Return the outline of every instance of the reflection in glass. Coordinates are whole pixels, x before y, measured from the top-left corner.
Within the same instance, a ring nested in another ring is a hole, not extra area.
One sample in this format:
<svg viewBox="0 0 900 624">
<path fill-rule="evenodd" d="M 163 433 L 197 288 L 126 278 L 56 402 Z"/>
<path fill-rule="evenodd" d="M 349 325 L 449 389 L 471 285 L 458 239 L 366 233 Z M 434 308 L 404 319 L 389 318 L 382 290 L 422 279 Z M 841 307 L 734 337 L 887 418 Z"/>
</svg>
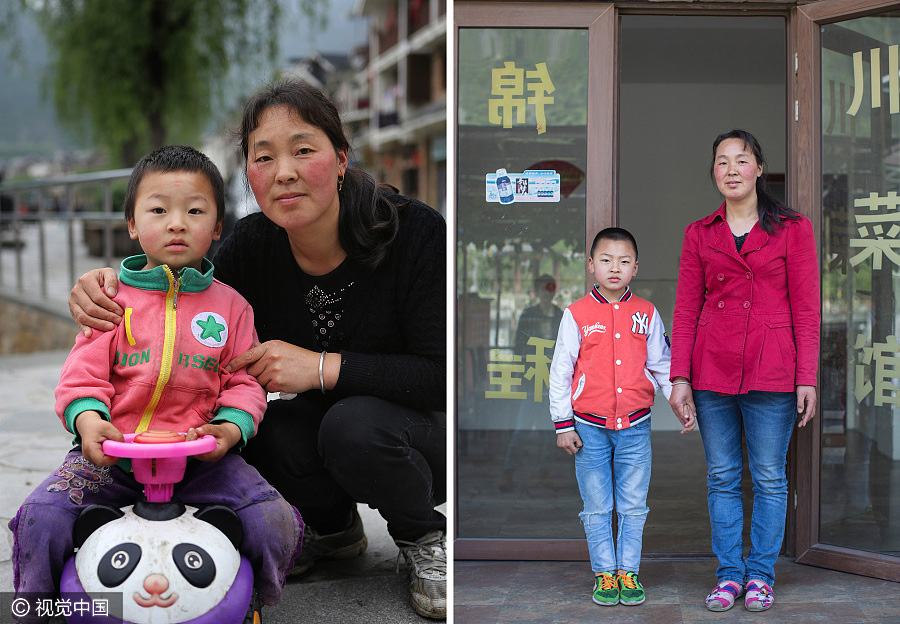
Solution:
<svg viewBox="0 0 900 624">
<path fill-rule="evenodd" d="M 585 196 L 587 93 L 587 30 L 461 29 L 459 35 L 457 245 L 458 536 L 463 537 L 584 537 L 580 524 L 573 522 L 581 508 L 571 459 L 555 447 L 555 437 L 549 418 L 547 381 L 561 310 L 584 293 Z"/>
<path fill-rule="evenodd" d="M 900 73 L 897 44 L 900 40 L 900 13 L 894 12 L 827 25 L 822 28 L 822 98 L 823 306 L 821 388 L 822 423 L 819 542 L 850 548 L 900 555 L 900 381 L 897 295 L 900 291 L 900 207 L 896 198 L 900 188 Z"/>
</svg>

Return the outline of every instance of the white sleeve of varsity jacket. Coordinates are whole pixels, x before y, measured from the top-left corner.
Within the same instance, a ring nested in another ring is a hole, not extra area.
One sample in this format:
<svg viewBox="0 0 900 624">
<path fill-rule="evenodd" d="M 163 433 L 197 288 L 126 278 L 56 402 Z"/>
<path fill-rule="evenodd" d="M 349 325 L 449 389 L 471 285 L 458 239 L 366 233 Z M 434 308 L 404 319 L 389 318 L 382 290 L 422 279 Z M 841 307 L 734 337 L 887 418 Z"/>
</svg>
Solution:
<svg viewBox="0 0 900 624">
<path fill-rule="evenodd" d="M 568 307 L 563 313 L 554 350 L 549 377 L 549 397 L 551 418 L 554 423 L 572 421 L 574 417 L 571 400 L 572 387 L 575 363 L 580 349 L 581 333 Z M 557 429 L 557 433 L 574 429 L 574 421 L 571 428 Z"/>
<path fill-rule="evenodd" d="M 672 386 L 669 378 L 671 358 L 671 351 L 669 341 L 665 331 L 665 326 L 658 311 L 654 306 L 654 314 L 651 322 L 647 340 L 647 358 L 646 367 L 663 391 L 667 399 L 671 396 Z"/>
</svg>

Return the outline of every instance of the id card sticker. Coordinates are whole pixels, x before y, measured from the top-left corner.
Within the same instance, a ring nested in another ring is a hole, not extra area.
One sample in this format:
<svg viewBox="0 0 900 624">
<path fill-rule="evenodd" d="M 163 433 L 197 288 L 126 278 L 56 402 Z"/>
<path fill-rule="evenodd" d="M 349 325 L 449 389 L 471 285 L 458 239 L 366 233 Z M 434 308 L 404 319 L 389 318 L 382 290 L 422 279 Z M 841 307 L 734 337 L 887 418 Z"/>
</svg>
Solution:
<svg viewBox="0 0 900 624">
<path fill-rule="evenodd" d="M 486 173 L 486 201 L 490 203 L 538 202 L 560 202 L 560 174 L 553 170 L 527 170 L 521 173 Z"/>
</svg>

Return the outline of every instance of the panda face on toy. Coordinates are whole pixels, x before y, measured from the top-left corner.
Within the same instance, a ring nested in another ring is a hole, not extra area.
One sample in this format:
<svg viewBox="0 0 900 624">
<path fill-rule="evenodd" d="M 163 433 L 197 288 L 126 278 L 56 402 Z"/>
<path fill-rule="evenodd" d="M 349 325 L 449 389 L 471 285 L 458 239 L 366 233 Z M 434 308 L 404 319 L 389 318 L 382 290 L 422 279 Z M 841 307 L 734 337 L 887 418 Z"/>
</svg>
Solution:
<svg viewBox="0 0 900 624">
<path fill-rule="evenodd" d="M 212 512 L 174 503 L 161 507 L 157 504 L 140 503 L 120 511 L 110 508 L 96 510 L 98 514 L 118 513 L 120 517 L 81 520 L 81 538 L 76 525 L 76 543 L 88 533 L 75 558 L 75 569 L 82 586 L 86 592 L 121 592 L 123 596 L 123 618 L 128 622 L 176 624 L 192 620 L 209 611 L 223 599 L 235 581 L 241 562 L 236 546 L 240 541 L 240 523 L 232 511 L 219 507 Z M 222 510 L 232 513 L 233 519 L 225 517 Z M 237 521 L 237 536 L 233 531 Z"/>
</svg>

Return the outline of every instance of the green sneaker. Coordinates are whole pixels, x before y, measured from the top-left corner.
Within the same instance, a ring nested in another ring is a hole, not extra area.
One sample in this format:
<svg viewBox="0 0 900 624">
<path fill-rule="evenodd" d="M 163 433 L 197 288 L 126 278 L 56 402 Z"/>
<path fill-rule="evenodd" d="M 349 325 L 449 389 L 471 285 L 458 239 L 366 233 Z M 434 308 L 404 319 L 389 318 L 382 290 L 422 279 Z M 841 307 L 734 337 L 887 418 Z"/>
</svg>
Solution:
<svg viewBox="0 0 900 624">
<path fill-rule="evenodd" d="M 608 573 L 604 572 L 596 576 L 593 592 L 593 602 L 602 606 L 613 606 L 619 603 L 619 587 L 613 573 Z"/>
<path fill-rule="evenodd" d="M 640 582 L 639 582 L 637 573 L 633 572 L 619 572 L 617 578 L 621 604 L 628 606 L 634 606 L 642 604 L 645 600 L 645 592 Z"/>
</svg>

